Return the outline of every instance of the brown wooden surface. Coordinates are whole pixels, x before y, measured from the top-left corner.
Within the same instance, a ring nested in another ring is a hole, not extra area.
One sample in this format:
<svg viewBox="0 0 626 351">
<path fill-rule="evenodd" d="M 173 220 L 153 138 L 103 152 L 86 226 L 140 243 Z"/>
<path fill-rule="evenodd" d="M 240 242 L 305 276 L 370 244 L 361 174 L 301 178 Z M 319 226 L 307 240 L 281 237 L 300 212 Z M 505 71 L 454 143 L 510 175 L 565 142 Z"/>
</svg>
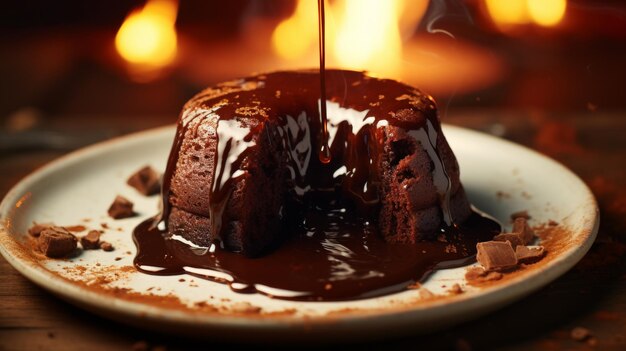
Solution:
<svg viewBox="0 0 626 351">
<path fill-rule="evenodd" d="M 582 177 L 593 190 L 601 207 L 601 226 L 597 242 L 582 262 L 565 275 L 538 292 L 490 315 L 434 334 L 391 338 L 367 345 L 402 350 L 416 349 L 475 350 L 494 348 L 512 350 L 588 350 L 626 350 L 626 185 L 626 113 L 586 113 L 578 115 L 567 115 L 491 110 L 487 111 L 451 111 L 445 122 L 451 123 L 501 135 L 506 138 L 529 146 L 561 161 Z M 191 349 L 225 349 L 228 345 L 210 341 L 186 340 L 135 329 L 95 316 L 60 300 L 31 283 L 14 270 L 4 259 L 0 259 L 0 350 L 131 350 L 136 342 L 144 340 L 153 348 L 164 345 L 168 350 Z M 69 144 L 71 149 L 81 144 L 173 122 L 171 117 L 140 119 L 117 117 L 85 118 L 68 116 L 44 126 L 81 139 Z M 67 152 L 62 148 L 56 151 L 48 149 L 0 153 L 0 195 L 4 194 L 25 175 L 49 161 Z M 569 337 L 571 329 L 578 326 L 588 328 L 596 341 L 576 342 Z"/>
</svg>

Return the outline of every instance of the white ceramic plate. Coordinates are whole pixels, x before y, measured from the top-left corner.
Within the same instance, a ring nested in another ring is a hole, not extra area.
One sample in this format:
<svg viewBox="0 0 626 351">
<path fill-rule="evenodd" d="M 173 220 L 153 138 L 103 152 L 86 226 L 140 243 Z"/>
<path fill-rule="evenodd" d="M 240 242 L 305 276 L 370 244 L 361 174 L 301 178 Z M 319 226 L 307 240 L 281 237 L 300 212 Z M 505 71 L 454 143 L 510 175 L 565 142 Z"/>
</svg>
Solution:
<svg viewBox="0 0 626 351">
<path fill-rule="evenodd" d="M 234 294 L 227 286 L 187 276 L 155 276 L 138 273 L 132 267 L 135 249 L 131 236 L 132 230 L 140 221 L 157 213 L 158 197 L 143 197 L 124 183 L 127 177 L 146 163 L 163 171 L 175 129 L 168 127 L 135 134 L 82 149 L 53 162 L 25 178 L 8 193 L 0 205 L 0 253 L 19 271 L 30 280 L 62 298 L 86 309 L 122 322 L 147 328 L 219 338 L 234 335 L 240 340 L 325 340 L 374 338 L 399 333 L 419 333 L 454 324 L 488 313 L 535 291 L 563 274 L 582 258 L 593 242 L 599 222 L 598 211 L 593 195 L 579 178 L 560 164 L 531 150 L 497 138 L 457 127 L 445 126 L 444 131 L 460 163 L 463 183 L 473 204 L 507 224 L 512 212 L 527 210 L 532 217 L 531 224 L 540 226 L 552 220 L 560 224 L 555 227 L 543 225 L 541 244 L 548 246 L 548 253 L 539 263 L 530 265 L 499 280 L 479 287 L 468 285 L 464 278 L 466 267 L 438 271 L 423 285 L 434 297 L 418 289 L 372 299 L 343 302 L 295 302 L 271 299 L 261 295 Z M 34 221 L 70 225 L 81 225 L 98 230 L 103 222 L 109 226 L 102 238 L 115 246 L 115 251 L 88 250 L 71 259 L 62 260 L 45 259 L 31 252 L 26 242 L 28 229 Z M 133 200 L 139 216 L 117 221 L 107 218 L 106 211 L 116 193 Z M 457 282 L 466 292 L 451 296 L 445 292 Z"/>
</svg>

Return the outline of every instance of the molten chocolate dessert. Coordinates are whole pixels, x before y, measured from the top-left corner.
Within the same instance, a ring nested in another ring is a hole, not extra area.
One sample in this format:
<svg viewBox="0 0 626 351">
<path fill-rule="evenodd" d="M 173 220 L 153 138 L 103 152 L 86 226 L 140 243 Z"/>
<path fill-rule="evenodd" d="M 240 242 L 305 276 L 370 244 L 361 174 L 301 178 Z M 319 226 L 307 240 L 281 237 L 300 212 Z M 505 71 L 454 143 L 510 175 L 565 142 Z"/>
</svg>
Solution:
<svg viewBox="0 0 626 351">
<path fill-rule="evenodd" d="M 191 274 L 227 283 L 236 291 L 264 293 L 279 298 L 306 300 L 339 300 L 369 297 L 402 290 L 437 267 L 464 264 L 474 254 L 476 242 L 488 240 L 501 231 L 498 224 L 473 212 L 460 182 L 458 164 L 442 132 L 436 106 L 432 98 L 416 89 L 393 80 L 372 78 L 358 71 L 325 70 L 325 100 L 320 98 L 320 73 L 316 71 L 285 71 L 254 76 L 219 84 L 196 95 L 183 107 L 163 182 L 163 210 L 159 216 L 141 224 L 133 233 L 139 251 L 134 263 L 140 270 L 154 274 Z M 324 158 L 319 156 L 320 144 L 330 146 Z M 320 118 L 322 100 L 326 105 L 327 118 Z"/>
</svg>

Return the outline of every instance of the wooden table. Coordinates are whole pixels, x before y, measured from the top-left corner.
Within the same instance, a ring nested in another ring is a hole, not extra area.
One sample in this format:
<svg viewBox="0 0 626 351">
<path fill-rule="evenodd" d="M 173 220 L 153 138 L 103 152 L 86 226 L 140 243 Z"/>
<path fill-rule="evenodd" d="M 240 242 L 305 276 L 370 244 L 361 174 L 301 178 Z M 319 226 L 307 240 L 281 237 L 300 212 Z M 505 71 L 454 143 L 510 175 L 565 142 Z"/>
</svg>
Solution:
<svg viewBox="0 0 626 351">
<path fill-rule="evenodd" d="M 475 350 L 494 348 L 509 350 L 588 350 L 626 350 L 626 210 L 626 112 L 612 113 L 590 112 L 577 115 L 481 110 L 477 111 L 451 111 L 445 122 L 493 133 L 536 149 L 566 164 L 589 184 L 599 201 L 602 221 L 598 238 L 589 254 L 572 270 L 540 291 L 493 314 L 437 333 L 384 340 L 366 345 L 402 350 L 414 349 Z M 0 350 L 131 350 L 137 342 L 144 341 L 150 349 L 182 350 L 187 349 L 222 349 L 229 345 L 206 341 L 190 340 L 138 330 L 95 316 L 60 300 L 26 280 L 5 261 L 0 258 Z M 172 117 L 135 119 L 122 116 L 94 118 L 63 116 L 43 127 L 73 136 L 67 146 L 73 149 L 81 144 L 173 122 Z M 68 151 L 62 148 L 57 150 L 43 149 L 0 153 L 0 196 L 24 176 L 38 167 Z M 589 329 L 593 337 L 585 342 L 574 341 L 570 336 L 571 329 L 579 326 Z"/>
</svg>

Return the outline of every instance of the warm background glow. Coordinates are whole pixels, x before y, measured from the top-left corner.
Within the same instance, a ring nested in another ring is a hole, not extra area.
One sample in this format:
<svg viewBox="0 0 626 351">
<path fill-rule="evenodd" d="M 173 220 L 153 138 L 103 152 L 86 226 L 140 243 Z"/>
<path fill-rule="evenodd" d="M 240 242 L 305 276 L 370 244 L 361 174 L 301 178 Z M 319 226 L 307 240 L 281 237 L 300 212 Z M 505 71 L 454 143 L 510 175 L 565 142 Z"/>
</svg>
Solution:
<svg viewBox="0 0 626 351">
<path fill-rule="evenodd" d="M 389 0 L 385 1 L 373 0 L 340 0 L 326 3 L 326 47 L 329 66 L 343 68 L 366 70 L 375 75 L 394 77 L 398 76 L 403 55 L 402 44 L 404 38 L 412 35 L 428 5 L 428 0 Z M 280 57 L 287 60 L 295 60 L 312 55 L 316 55 L 318 35 L 317 28 L 317 0 L 299 0 L 292 15 L 277 25 L 272 36 L 272 46 L 275 53 Z"/>
<path fill-rule="evenodd" d="M 120 56 L 130 63 L 155 68 L 159 68 L 167 65 L 175 60 L 177 49 L 177 37 L 174 25 L 177 17 L 178 5 L 177 0 L 148 0 L 144 7 L 131 12 L 120 28 L 115 39 L 115 45 Z"/>
<path fill-rule="evenodd" d="M 528 0 L 528 10 L 531 17 L 537 24 L 545 26 L 552 26 L 558 24 L 564 16 L 566 9 L 566 0 Z"/>
<path fill-rule="evenodd" d="M 493 21 L 498 25 L 505 26 L 526 24 L 533 23 L 538 25 L 547 27 L 557 25 L 564 17 L 567 6 L 566 0 L 485 0 L 485 4 L 488 12 Z"/>
</svg>

